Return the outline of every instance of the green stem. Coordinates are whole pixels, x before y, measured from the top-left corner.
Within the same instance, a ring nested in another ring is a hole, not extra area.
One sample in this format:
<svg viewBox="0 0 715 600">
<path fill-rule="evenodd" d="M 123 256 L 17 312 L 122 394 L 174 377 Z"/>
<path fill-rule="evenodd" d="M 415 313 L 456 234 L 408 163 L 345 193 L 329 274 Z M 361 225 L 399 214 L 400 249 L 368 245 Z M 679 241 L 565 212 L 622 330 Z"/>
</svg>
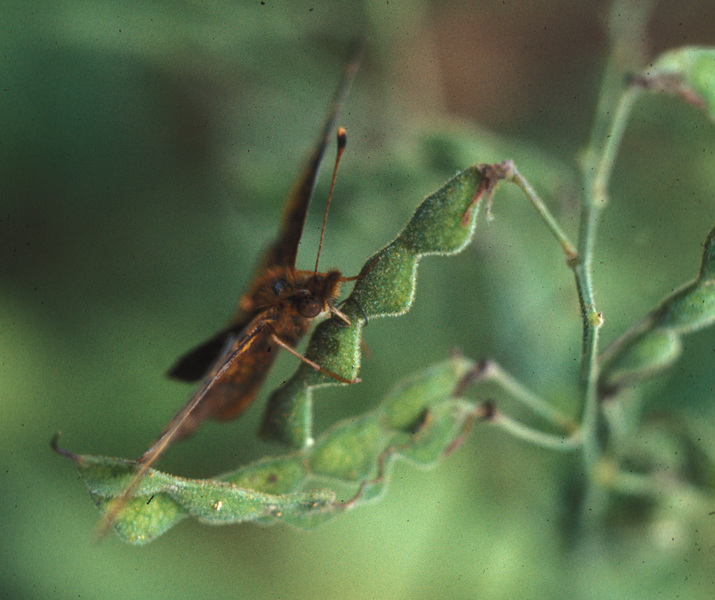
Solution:
<svg viewBox="0 0 715 600">
<path fill-rule="evenodd" d="M 599 414 L 597 388 L 598 372 L 597 354 L 599 329 L 602 323 L 602 317 L 595 307 L 591 268 L 596 232 L 601 212 L 606 205 L 606 201 L 596 201 L 591 193 L 585 199 L 580 224 L 578 251 L 563 231 L 533 188 L 516 168 L 512 167 L 509 177 L 525 194 L 560 244 L 566 256 L 568 265 L 574 272 L 581 310 L 583 326 L 583 338 L 581 368 L 581 384 L 583 403 L 584 446 L 588 455 L 589 464 L 595 462 L 600 454 L 597 435 Z M 618 111 L 610 133 L 605 135 L 609 141 L 604 147 L 604 153 L 595 172 L 605 191 L 610 176 L 613 161 L 624 130 L 630 103 L 619 103 L 622 109 Z M 526 391 L 515 386 L 516 382 L 509 381 L 500 373 L 504 387 L 512 386 L 514 395 L 536 411 L 553 421 L 550 407 Z"/>
<path fill-rule="evenodd" d="M 598 334 L 603 321 L 601 314 L 597 310 L 594 298 L 591 267 L 595 237 L 600 215 L 606 204 L 589 204 L 585 205 L 582 211 L 579 240 L 579 262 L 575 265 L 574 272 L 581 311 L 583 328 L 581 366 L 580 376 L 583 404 L 582 425 L 584 429 L 584 446 L 587 463 L 593 465 L 601 454 L 598 433 L 599 412 L 597 387 L 599 368 L 597 360 Z"/>
<path fill-rule="evenodd" d="M 614 117 L 607 134 L 606 134 L 601 156 L 596 166 L 595 171 L 590 179 L 590 184 L 586 201 L 603 208 L 609 202 L 608 187 L 617 155 L 633 104 L 641 94 L 643 90 L 631 86 L 625 90 L 619 98 Z"/>
<path fill-rule="evenodd" d="M 579 235 L 579 253 L 581 260 L 575 267 L 574 271 L 581 309 L 583 325 L 583 337 L 581 371 L 581 384 L 583 392 L 583 425 L 586 432 L 584 445 L 587 455 L 587 461 L 592 465 L 598 458 L 600 451 L 597 433 L 599 426 L 598 392 L 599 364 L 597 360 L 598 346 L 598 333 L 603 321 L 602 315 L 597 311 L 594 298 L 592 276 L 592 263 L 597 229 L 602 211 L 609 202 L 608 187 L 617 155 L 633 104 L 639 95 L 638 89 L 629 88 L 621 95 L 610 127 L 604 135 L 602 153 L 594 172 L 585 174 L 587 194 L 584 199 Z"/>
<path fill-rule="evenodd" d="M 598 346 L 598 333 L 603 318 L 596 309 L 593 291 L 591 266 L 596 232 L 601 211 L 606 206 L 605 198 L 606 190 L 616 152 L 624 131 L 630 103 L 621 102 L 609 134 L 606 135 L 607 142 L 594 179 L 604 188 L 598 202 L 592 193 L 586 197 L 581 215 L 578 252 L 527 180 L 514 167 L 510 176 L 511 180 L 522 189 L 560 244 L 566 256 L 568 265 L 573 269 L 580 303 L 583 327 L 583 337 L 581 367 L 581 385 L 583 401 L 582 425 L 584 432 L 583 446 L 588 464 L 595 464 L 600 454 L 600 446 L 598 436 L 599 412 L 597 388 L 598 376 L 597 350 Z M 519 390 L 514 394 L 542 415 L 546 412 L 541 404 L 535 402 Z"/>
<path fill-rule="evenodd" d="M 512 166 L 511 172 L 508 178 L 523 191 L 531 203 L 558 241 L 562 248 L 569 264 L 577 259 L 577 253 L 575 248 L 571 241 L 551 214 L 544 203 L 530 184 L 521 174 L 516 168 Z"/>
<path fill-rule="evenodd" d="M 582 423 L 584 434 L 583 443 L 587 464 L 594 465 L 598 460 L 602 451 L 599 438 L 600 416 L 598 393 L 599 364 L 597 360 L 599 331 L 604 319 L 596 307 L 593 288 L 592 265 L 597 230 L 602 212 L 608 203 L 608 187 L 617 155 L 633 104 L 640 94 L 640 89 L 629 88 L 622 92 L 614 112 L 610 110 L 613 100 L 612 85 L 615 74 L 609 73 L 605 80 L 589 148 L 583 166 L 585 186 L 585 193 L 580 221 L 578 249 L 574 246 L 529 182 L 512 165 L 508 178 L 522 190 L 559 243 L 574 274 L 581 311 L 583 331 L 581 366 L 581 385 L 583 404 Z M 524 388 L 496 366 L 493 378 L 531 409 L 553 422 L 564 426 L 563 416 L 539 398 Z M 610 68 L 615 68 L 615 59 Z"/>
<path fill-rule="evenodd" d="M 599 470 L 598 477 L 605 488 L 630 496 L 639 496 L 653 499 L 654 501 L 670 508 L 675 505 L 679 506 L 680 510 L 689 510 L 695 513 L 706 513 L 712 505 L 713 498 L 705 494 L 696 487 L 676 478 L 669 479 L 662 473 L 636 473 L 626 472 L 620 469 L 611 461 L 604 461 Z"/>
<path fill-rule="evenodd" d="M 489 423 L 504 430 L 515 437 L 546 449 L 556 450 L 566 452 L 572 451 L 578 448 L 582 445 L 581 435 L 578 431 L 566 437 L 545 433 L 527 426 L 499 412 L 490 417 Z"/>
<path fill-rule="evenodd" d="M 611 51 L 604 75 L 590 140 L 581 165 L 584 184 L 578 246 L 579 259 L 573 264 L 583 323 L 583 336 L 580 379 L 583 406 L 582 423 L 584 458 L 589 476 L 583 509 L 593 515 L 601 513 L 606 503 L 605 491 L 597 486 L 593 479 L 595 469 L 602 459 L 604 447 L 608 442 L 601 439 L 603 417 L 598 395 L 599 364 L 597 360 L 599 331 L 604 319 L 596 307 L 593 288 L 592 265 L 597 230 L 602 212 L 608 203 L 608 189 L 616 158 L 633 104 L 639 95 L 636 89 L 622 89 L 625 75 L 640 58 L 644 33 L 653 2 L 624 0 L 612 6 L 609 22 L 611 37 Z"/>
<path fill-rule="evenodd" d="M 598 349 L 598 335 L 603 319 L 596 307 L 593 288 L 592 267 L 596 235 L 601 215 L 609 201 L 608 188 L 616 158 L 633 104 L 639 95 L 639 91 L 631 88 L 625 90 L 619 98 L 610 126 L 602 133 L 594 131 L 587 156 L 594 157 L 600 156 L 592 170 L 587 162 L 584 166 L 585 194 L 580 222 L 578 252 L 579 259 L 573 267 L 579 298 L 583 327 L 581 370 L 581 384 L 583 403 L 584 446 L 587 463 L 593 465 L 602 453 L 598 437 L 600 416 L 597 384 L 599 376 Z M 600 124 L 604 119 L 596 120 Z"/>
<path fill-rule="evenodd" d="M 592 264 L 596 235 L 601 213 L 608 202 L 608 187 L 616 158 L 633 104 L 641 92 L 634 88 L 626 89 L 621 95 L 611 121 L 610 103 L 614 100 L 611 88 L 604 85 L 599 104 L 599 110 L 584 164 L 585 193 L 580 223 L 578 250 L 572 243 L 529 182 L 512 166 L 508 178 L 522 190 L 559 243 L 566 257 L 568 265 L 573 269 L 580 303 L 583 327 L 581 370 L 581 384 L 583 403 L 584 446 L 589 464 L 595 464 L 601 452 L 598 439 L 599 421 L 598 393 L 597 386 L 599 371 L 597 359 L 598 345 L 598 332 L 604 320 L 595 305 L 592 277 Z M 536 411 L 552 420 L 551 408 L 539 398 L 537 403 L 528 391 L 515 389 L 513 394 Z M 604 79 L 610 85 L 614 78 L 612 74 Z"/>
<path fill-rule="evenodd" d="M 483 381 L 490 381 L 498 385 L 508 393 L 514 399 L 552 424 L 569 433 L 574 432 L 578 427 L 576 423 L 543 399 L 529 390 L 506 371 L 496 362 L 488 361 L 480 378 Z"/>
</svg>

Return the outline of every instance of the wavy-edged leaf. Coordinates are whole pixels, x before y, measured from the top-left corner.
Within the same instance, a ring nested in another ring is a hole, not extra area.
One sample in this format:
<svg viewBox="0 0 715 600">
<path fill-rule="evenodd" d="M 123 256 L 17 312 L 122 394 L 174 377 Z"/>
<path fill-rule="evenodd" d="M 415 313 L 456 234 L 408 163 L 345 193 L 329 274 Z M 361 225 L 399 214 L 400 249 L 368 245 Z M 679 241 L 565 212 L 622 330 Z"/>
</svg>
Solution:
<svg viewBox="0 0 715 600">
<path fill-rule="evenodd" d="M 411 308 L 415 292 L 417 267 L 421 257 L 432 254 L 457 254 L 468 244 L 474 233 L 481 194 L 485 191 L 482 167 L 475 165 L 457 174 L 439 190 L 425 199 L 397 238 L 369 259 L 363 269 L 363 276 L 356 283 L 352 292 L 346 300 L 343 309 L 352 322 L 350 327 L 341 326 L 334 318 L 316 327 L 308 346 L 306 356 L 323 367 L 348 379 L 356 378 L 360 364 L 360 338 L 365 319 L 401 315 Z M 294 376 L 272 394 L 269 400 L 261 432 L 266 437 L 296 448 L 304 447 L 311 442 L 311 389 L 317 386 L 336 385 L 336 381 L 302 363 Z"/>
<path fill-rule="evenodd" d="M 390 464 L 399 456 L 421 466 L 431 466 L 459 442 L 467 422 L 473 418 L 475 405 L 451 396 L 464 376 L 475 366 L 473 362 L 461 357 L 454 357 L 419 373 L 399 385 L 379 407 L 364 415 L 339 422 L 321 436 L 314 446 L 282 456 L 259 461 L 213 479 L 199 480 L 173 476 L 151 469 L 138 485 L 133 496 L 113 522 L 116 533 L 123 541 L 140 545 L 151 541 L 185 518 L 192 517 L 209 524 L 226 524 L 250 521 L 265 524 L 281 521 L 303 528 L 310 528 L 352 507 L 374 500 L 386 490 Z M 122 495 L 138 466 L 137 462 L 107 457 L 82 456 L 58 449 L 73 460 L 95 503 L 103 513 L 110 510 L 114 500 Z M 342 502 L 336 500 L 337 491 L 357 482 L 362 482 L 350 500 Z M 407 432 L 404 419 L 397 419 L 394 415 L 422 415 Z M 318 479 L 327 489 L 309 490 Z M 335 481 L 335 490 L 326 481 Z"/>
</svg>

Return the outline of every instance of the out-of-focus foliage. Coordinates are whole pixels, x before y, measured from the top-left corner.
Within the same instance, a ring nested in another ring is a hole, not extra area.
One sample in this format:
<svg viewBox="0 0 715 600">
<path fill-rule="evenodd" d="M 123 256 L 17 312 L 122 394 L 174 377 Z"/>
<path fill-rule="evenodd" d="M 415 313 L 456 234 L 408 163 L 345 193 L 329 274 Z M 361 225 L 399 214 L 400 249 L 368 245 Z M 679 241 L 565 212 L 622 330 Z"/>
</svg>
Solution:
<svg viewBox="0 0 715 600">
<path fill-rule="evenodd" d="M 576 232 L 572 156 L 587 139 L 605 48 L 601 17 L 606 7 L 591 4 L 472 2 L 188 3 L 86 1 L 8 2 L 0 7 L 2 50 L 0 98 L 0 448 L 4 457 L 0 583 L 4 597 L 195 598 L 210 589 L 212 597 L 412 597 L 569 598 L 666 596 L 711 597 L 714 520 L 685 496 L 647 496 L 615 504 L 605 530 L 585 533 L 576 527 L 578 465 L 483 427 L 436 470 L 423 474 L 396 462 L 389 491 L 378 505 L 353 511 L 308 534 L 280 526 L 211 528 L 186 522 L 143 550 L 108 540 L 98 548 L 90 535 L 98 515 L 67 463 L 50 453 L 46 444 L 59 427 L 64 446 L 92 454 L 139 456 L 189 392 L 161 375 L 177 356 L 226 321 L 263 246 L 274 233 L 283 198 L 313 138 L 339 74 L 350 38 L 365 35 L 368 53 L 343 116 L 350 140 L 340 173 L 321 263 L 356 275 L 366 258 L 392 238 L 425 196 L 466 165 L 513 158 L 569 232 Z M 580 323 L 572 279 L 552 238 L 517 191 L 504 188 L 474 243 L 459 257 L 424 260 L 415 306 L 401 319 L 376 320 L 365 332 L 371 358 L 363 363 L 360 385 L 317 392 L 314 405 L 316 438 L 337 420 L 369 410 L 401 378 L 440 360 L 457 345 L 469 356 L 490 356 L 566 412 L 572 404 L 580 344 Z M 638 103 L 619 157 L 595 255 L 595 283 L 606 345 L 692 275 L 715 210 L 714 130 L 702 113 L 674 100 L 650 96 Z M 712 451 L 712 331 L 687 336 L 679 363 L 650 389 L 642 410 L 649 429 L 628 439 L 635 473 L 657 468 L 660 477 L 707 481 L 703 453 Z M 158 467 L 185 477 L 210 477 L 279 450 L 257 439 L 262 400 L 243 419 L 229 425 L 208 424 L 192 439 L 173 448 Z M 713 6 L 660 2 L 647 34 L 651 57 L 680 44 L 713 44 Z M 327 184 L 322 182 L 308 224 L 298 264 L 312 268 Z M 285 355 L 264 390 L 266 396 L 296 369 L 293 358 Z M 482 392 L 509 408 L 505 395 L 490 387 Z M 645 464 L 656 447 L 660 464 Z"/>
<path fill-rule="evenodd" d="M 658 87 L 681 96 L 697 105 L 701 106 L 712 120 L 715 116 L 715 83 L 712 78 L 715 70 L 715 50 L 710 48 L 690 47 L 683 47 L 665 53 L 656 60 L 652 66 L 645 70 L 644 76 Z"/>
<path fill-rule="evenodd" d="M 611 396 L 621 386 L 646 377 L 650 377 L 670 366 L 680 355 L 682 348 L 681 336 L 707 328 L 715 322 L 715 281 L 713 277 L 715 269 L 715 227 L 709 233 L 703 245 L 704 251 L 699 272 L 696 278 L 673 293 L 615 344 L 612 349 L 607 350 L 601 375 L 601 388 Z"/>
</svg>

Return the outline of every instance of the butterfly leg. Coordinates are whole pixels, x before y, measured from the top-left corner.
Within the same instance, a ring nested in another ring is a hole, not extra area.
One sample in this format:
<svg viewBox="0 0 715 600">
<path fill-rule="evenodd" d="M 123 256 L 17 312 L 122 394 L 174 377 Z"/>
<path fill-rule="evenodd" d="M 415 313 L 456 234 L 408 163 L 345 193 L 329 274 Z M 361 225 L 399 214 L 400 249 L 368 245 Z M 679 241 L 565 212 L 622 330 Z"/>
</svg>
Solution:
<svg viewBox="0 0 715 600">
<path fill-rule="evenodd" d="M 362 279 L 372 268 L 376 263 L 380 255 L 376 255 L 364 266 L 359 274 L 355 276 L 344 278 L 346 277 L 341 278 L 341 281 L 346 282 L 354 281 Z M 337 316 L 344 324 L 344 326 L 349 326 L 350 322 L 349 318 L 337 308 L 330 306 L 330 312 Z M 368 325 L 368 318 L 361 304 L 357 300 L 353 300 L 360 310 L 364 318 L 364 323 L 363 327 Z M 340 307 L 352 298 L 348 297 L 340 303 Z"/>
<path fill-rule="evenodd" d="M 368 317 L 365 311 L 360 303 L 354 298 L 349 297 L 340 302 L 339 307 L 344 306 L 347 302 L 352 301 L 358 308 L 362 314 L 364 321 L 363 328 L 367 326 L 369 321 Z M 345 319 L 347 319 L 347 322 L 345 326 L 349 326 L 350 324 L 349 318 L 345 315 Z M 338 310 L 332 307 L 330 308 L 331 312 L 338 313 Z M 343 316 L 342 311 L 339 315 Z"/>
<path fill-rule="evenodd" d="M 351 325 L 351 322 L 348 316 L 341 311 L 337 307 L 329 306 L 329 310 L 331 314 L 335 315 L 341 322 L 340 327 L 347 327 Z"/>
<path fill-rule="evenodd" d="M 294 356 L 314 369 L 339 381 L 348 384 L 358 383 L 362 380 L 359 378 L 347 379 L 322 367 L 313 361 L 304 356 L 299 353 L 288 344 L 279 338 L 275 333 L 271 333 L 271 339 L 277 344 L 286 350 Z"/>
</svg>

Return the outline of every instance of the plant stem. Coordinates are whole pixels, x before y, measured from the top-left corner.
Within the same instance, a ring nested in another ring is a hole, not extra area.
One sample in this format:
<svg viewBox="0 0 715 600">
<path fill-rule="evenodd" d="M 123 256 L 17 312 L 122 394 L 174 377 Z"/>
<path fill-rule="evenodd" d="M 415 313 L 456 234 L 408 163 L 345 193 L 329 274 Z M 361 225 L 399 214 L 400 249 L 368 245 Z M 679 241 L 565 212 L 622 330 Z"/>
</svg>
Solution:
<svg viewBox="0 0 715 600">
<path fill-rule="evenodd" d="M 544 203 L 530 184 L 515 167 L 512 167 L 509 179 L 519 187 L 524 193 L 560 244 L 568 262 L 570 264 L 576 260 L 578 255 L 574 246 L 566 234 L 565 234 Z"/>
<path fill-rule="evenodd" d="M 631 496 L 639 496 L 650 499 L 669 508 L 678 505 L 680 510 L 689 511 L 693 513 L 705 513 L 712 505 L 713 500 L 711 496 L 706 495 L 695 486 L 663 472 L 639 473 L 625 472 L 614 461 L 604 460 L 599 465 L 596 476 L 602 485 L 607 489 Z"/>
<path fill-rule="evenodd" d="M 604 134 L 610 141 L 604 147 L 604 153 L 595 170 L 604 190 L 600 200 L 596 201 L 594 194 L 588 194 L 584 199 L 580 223 L 578 252 L 533 188 L 514 166 L 508 178 L 520 187 L 558 241 L 564 252 L 569 266 L 574 272 L 581 310 L 583 326 L 583 335 L 581 365 L 581 386 L 583 398 L 582 424 L 586 433 L 584 447 L 588 455 L 587 461 L 590 465 L 597 460 L 600 453 L 597 436 L 599 415 L 597 390 L 598 372 L 597 354 L 598 332 L 603 320 L 595 305 L 593 290 L 591 266 L 596 232 L 601 212 L 606 205 L 604 199 L 613 161 L 624 130 L 630 103 L 620 103 L 622 110 L 618 111 L 610 131 L 617 130 L 615 135 L 608 133 Z M 518 383 L 506 380 L 502 371 L 497 379 L 506 387 L 512 386 L 511 392 L 536 412 L 550 419 L 551 407 L 545 408 L 546 403 L 537 398 L 538 402 L 534 402 L 534 397 L 526 390 L 517 388 Z"/>
<path fill-rule="evenodd" d="M 625 76 L 641 58 L 642 42 L 652 2 L 644 1 L 623 0 L 613 4 L 608 24 L 611 35 L 611 51 L 602 82 L 596 114 L 589 142 L 581 163 L 584 193 L 579 228 L 578 259 L 573 265 L 583 324 L 583 334 L 580 379 L 583 406 L 582 413 L 583 453 L 587 474 L 587 483 L 583 506 L 585 515 L 600 516 L 606 504 L 605 491 L 594 482 L 595 471 L 608 441 L 601 439 L 603 417 L 598 395 L 599 364 L 597 359 L 599 331 L 604 319 L 597 309 L 594 297 L 592 270 L 596 234 L 601 215 L 609 200 L 608 189 L 617 153 L 621 143 L 631 109 L 639 94 L 635 89 L 622 89 Z"/>
<path fill-rule="evenodd" d="M 508 393 L 514 399 L 552 424 L 568 433 L 572 433 L 578 429 L 578 425 L 571 419 L 555 408 L 539 396 L 533 393 L 500 366 L 496 361 L 488 360 L 480 377 L 480 381 L 490 381 L 498 385 Z"/>
<path fill-rule="evenodd" d="M 596 205 L 588 203 L 584 206 L 582 212 L 579 237 L 579 259 L 574 268 L 574 272 L 581 311 L 583 332 L 580 377 L 583 403 L 582 424 L 584 431 L 584 447 L 588 464 L 594 464 L 601 453 L 597 436 L 599 413 L 597 387 L 599 366 L 597 361 L 598 333 L 603 320 L 596 308 L 593 291 L 591 266 L 595 236 L 600 214 L 605 204 Z"/>
<path fill-rule="evenodd" d="M 578 250 L 572 243 L 534 189 L 515 167 L 511 167 L 508 178 L 522 190 L 559 243 L 574 274 L 580 304 L 583 327 L 582 352 L 581 360 L 582 422 L 584 429 L 584 446 L 588 464 L 595 464 L 601 453 L 598 437 L 599 422 L 598 389 L 599 364 L 597 360 L 599 331 L 604 319 L 596 307 L 593 288 L 592 267 L 596 234 L 602 211 L 608 205 L 608 187 L 616 158 L 633 104 L 640 94 L 637 88 L 628 88 L 622 92 L 612 113 L 611 108 L 614 98 L 612 85 L 616 78 L 611 71 L 605 78 L 590 144 L 583 162 L 583 174 L 585 189 L 580 220 Z M 554 422 L 553 409 L 540 399 L 523 388 L 516 382 L 507 380 L 502 371 L 497 379 L 517 397 L 536 412 Z M 614 70 L 616 61 L 612 59 L 610 67 Z"/>
<path fill-rule="evenodd" d="M 580 447 L 583 441 L 578 431 L 566 437 L 545 433 L 527 426 L 507 416 L 500 412 L 496 412 L 489 420 L 489 423 L 502 429 L 515 437 L 539 446 L 543 448 L 567 452 L 572 451 Z"/>
<path fill-rule="evenodd" d="M 618 102 L 613 120 L 607 133 L 601 155 L 592 178 L 590 178 L 590 188 L 585 200 L 602 208 L 609 202 L 608 187 L 618 150 L 627 124 L 631 109 L 636 99 L 642 94 L 643 90 L 630 85 L 621 95 Z"/>
<path fill-rule="evenodd" d="M 583 335 L 581 369 L 581 384 L 583 392 L 583 425 L 586 432 L 584 445 L 588 463 L 593 464 L 599 458 L 600 450 L 597 435 L 599 424 L 598 392 L 599 364 L 597 360 L 599 331 L 603 321 L 602 315 L 597 311 L 594 298 L 592 276 L 592 261 L 597 230 L 601 214 L 609 202 L 608 187 L 616 157 L 634 101 L 641 94 L 634 88 L 628 88 L 621 95 L 612 121 L 604 136 L 601 155 L 592 173 L 583 173 L 587 183 L 581 216 L 579 235 L 579 252 L 580 260 L 574 269 L 583 322 Z M 594 137 L 599 134 L 594 131 Z"/>
</svg>

